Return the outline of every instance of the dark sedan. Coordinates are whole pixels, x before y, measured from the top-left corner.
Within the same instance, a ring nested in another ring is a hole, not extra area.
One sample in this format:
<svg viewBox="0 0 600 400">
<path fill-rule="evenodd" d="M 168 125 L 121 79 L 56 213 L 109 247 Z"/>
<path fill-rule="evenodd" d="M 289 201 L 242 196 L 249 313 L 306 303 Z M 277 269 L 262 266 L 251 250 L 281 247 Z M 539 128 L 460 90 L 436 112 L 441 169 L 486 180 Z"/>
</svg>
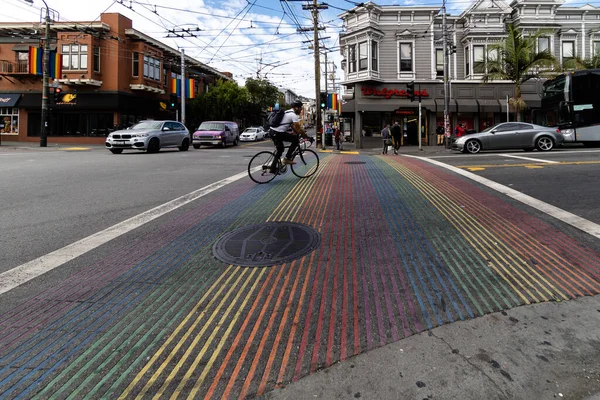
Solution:
<svg viewBox="0 0 600 400">
<path fill-rule="evenodd" d="M 466 153 L 474 154 L 484 150 L 522 149 L 526 151 L 531 151 L 534 149 L 541 151 L 549 151 L 564 142 L 564 137 L 557 128 L 546 127 L 529 123 L 517 122 L 506 122 L 490 127 L 479 133 L 474 133 L 458 138 L 453 144 L 453 149 Z"/>
</svg>

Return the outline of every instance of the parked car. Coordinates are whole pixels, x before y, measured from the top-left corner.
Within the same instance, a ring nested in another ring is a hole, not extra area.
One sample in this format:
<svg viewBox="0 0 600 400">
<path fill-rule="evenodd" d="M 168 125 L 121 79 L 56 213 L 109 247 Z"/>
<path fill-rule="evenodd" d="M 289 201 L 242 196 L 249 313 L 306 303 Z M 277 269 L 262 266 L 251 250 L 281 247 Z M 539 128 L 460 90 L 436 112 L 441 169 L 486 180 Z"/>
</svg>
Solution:
<svg viewBox="0 0 600 400">
<path fill-rule="evenodd" d="M 563 136 L 557 128 L 546 127 L 529 123 L 517 122 L 504 122 L 488 128 L 478 133 L 473 133 L 457 138 L 452 145 L 452 148 L 461 152 L 474 154 L 484 150 L 519 149 L 530 151 L 537 149 L 540 151 L 550 151 L 555 147 L 563 144 L 564 140 Z"/>
<path fill-rule="evenodd" d="M 165 121 L 149 120 L 147 121 L 142 121 L 128 129 L 115 131 L 111 133 L 106 137 L 105 144 L 106 148 L 114 154 L 120 154 L 126 149 L 147 151 L 149 153 L 157 153 L 161 148 L 172 147 L 176 147 L 181 151 L 188 151 L 190 144 L 190 137 L 188 129 L 182 124 L 176 121 Z"/>
<path fill-rule="evenodd" d="M 264 128 L 260 127 L 251 127 L 246 129 L 245 129 L 240 136 L 240 140 L 243 141 L 255 141 L 264 140 L 265 136 Z"/>
<path fill-rule="evenodd" d="M 201 123 L 198 129 L 194 133 L 192 137 L 192 143 L 194 148 L 197 149 L 202 145 L 218 145 L 224 148 L 229 144 L 236 146 L 238 145 L 240 138 L 238 124 L 230 121 L 206 121 Z"/>
</svg>

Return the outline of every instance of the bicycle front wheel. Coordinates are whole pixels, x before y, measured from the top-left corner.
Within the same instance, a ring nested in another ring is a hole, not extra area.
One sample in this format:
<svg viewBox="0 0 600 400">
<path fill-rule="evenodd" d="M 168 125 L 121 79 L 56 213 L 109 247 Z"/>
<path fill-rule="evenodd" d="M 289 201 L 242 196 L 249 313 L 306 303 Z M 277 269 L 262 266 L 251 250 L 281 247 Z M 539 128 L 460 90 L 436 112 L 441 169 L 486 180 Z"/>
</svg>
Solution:
<svg viewBox="0 0 600 400">
<path fill-rule="evenodd" d="M 250 178 L 255 182 L 261 184 L 267 183 L 273 180 L 277 176 L 269 171 L 274 159 L 274 153 L 267 151 L 263 151 L 256 154 L 250 161 L 248 165 L 248 173 Z M 280 165 L 277 165 L 277 170 L 279 170 Z"/>
<path fill-rule="evenodd" d="M 305 149 L 300 151 L 298 155 L 295 158 L 296 163 L 291 165 L 291 169 L 292 173 L 300 178 L 306 178 L 311 176 L 315 174 L 319 166 L 319 158 L 316 152 L 309 149 Z"/>
</svg>

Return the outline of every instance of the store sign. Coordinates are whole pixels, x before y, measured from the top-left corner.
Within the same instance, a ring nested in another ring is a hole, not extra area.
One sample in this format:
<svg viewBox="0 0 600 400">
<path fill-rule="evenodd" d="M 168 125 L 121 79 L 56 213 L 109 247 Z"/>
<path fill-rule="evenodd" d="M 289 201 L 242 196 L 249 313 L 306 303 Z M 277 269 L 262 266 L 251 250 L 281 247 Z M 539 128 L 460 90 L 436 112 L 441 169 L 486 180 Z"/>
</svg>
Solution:
<svg viewBox="0 0 600 400">
<path fill-rule="evenodd" d="M 361 87 L 361 91 L 363 96 L 377 96 L 384 97 L 388 99 L 394 96 L 397 97 L 408 97 L 408 92 L 402 88 L 401 90 L 395 89 L 381 88 L 381 89 L 373 87 Z M 426 89 L 421 90 L 415 90 L 415 97 L 430 97 Z"/>
<path fill-rule="evenodd" d="M 415 109 L 412 108 L 408 109 L 399 108 L 399 109 L 394 110 L 394 114 L 397 115 L 415 115 L 416 113 Z"/>
<path fill-rule="evenodd" d="M 77 104 L 77 94 L 70 93 L 62 95 L 55 103 L 57 105 L 66 105 L 73 106 Z"/>
</svg>

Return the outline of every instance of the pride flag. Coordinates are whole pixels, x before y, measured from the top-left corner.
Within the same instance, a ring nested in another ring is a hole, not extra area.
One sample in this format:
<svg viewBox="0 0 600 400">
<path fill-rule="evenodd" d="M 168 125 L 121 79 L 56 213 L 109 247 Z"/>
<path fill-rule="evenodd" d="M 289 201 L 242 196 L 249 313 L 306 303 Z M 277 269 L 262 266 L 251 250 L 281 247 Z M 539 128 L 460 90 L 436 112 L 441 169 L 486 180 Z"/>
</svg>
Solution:
<svg viewBox="0 0 600 400">
<path fill-rule="evenodd" d="M 29 46 L 29 73 L 36 75 L 43 75 L 43 56 L 44 52 L 43 48 L 39 47 L 33 47 Z M 57 53 L 57 51 L 51 51 L 49 54 L 49 78 L 57 79 L 61 78 L 62 72 L 62 55 Z"/>
<path fill-rule="evenodd" d="M 196 93 L 195 92 L 195 79 L 186 79 L 184 86 L 184 91 L 186 98 L 194 98 Z M 172 78 L 171 93 L 175 94 L 179 97 L 181 97 L 181 80 L 177 78 Z"/>
<path fill-rule="evenodd" d="M 339 105 L 338 104 L 338 97 L 337 93 L 331 93 L 333 94 L 328 94 L 328 108 L 331 110 L 338 110 Z"/>
<path fill-rule="evenodd" d="M 33 47 L 29 46 L 29 73 L 36 75 L 43 75 L 43 49 L 40 47 Z"/>
</svg>

